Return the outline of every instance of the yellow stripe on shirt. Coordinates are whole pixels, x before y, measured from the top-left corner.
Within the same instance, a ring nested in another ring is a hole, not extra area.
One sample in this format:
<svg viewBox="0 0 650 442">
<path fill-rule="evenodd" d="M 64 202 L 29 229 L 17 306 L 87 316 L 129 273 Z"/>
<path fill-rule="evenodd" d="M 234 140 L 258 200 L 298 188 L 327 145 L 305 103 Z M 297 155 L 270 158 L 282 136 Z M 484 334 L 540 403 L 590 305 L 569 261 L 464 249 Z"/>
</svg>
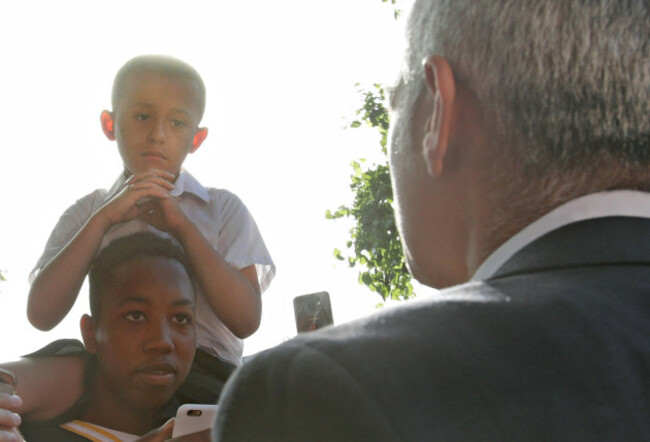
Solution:
<svg viewBox="0 0 650 442">
<path fill-rule="evenodd" d="M 87 422 L 78 420 L 74 420 L 64 424 L 60 425 L 60 427 L 66 430 L 77 434 L 94 442 L 122 442 L 121 439 L 102 428 Z"/>
</svg>

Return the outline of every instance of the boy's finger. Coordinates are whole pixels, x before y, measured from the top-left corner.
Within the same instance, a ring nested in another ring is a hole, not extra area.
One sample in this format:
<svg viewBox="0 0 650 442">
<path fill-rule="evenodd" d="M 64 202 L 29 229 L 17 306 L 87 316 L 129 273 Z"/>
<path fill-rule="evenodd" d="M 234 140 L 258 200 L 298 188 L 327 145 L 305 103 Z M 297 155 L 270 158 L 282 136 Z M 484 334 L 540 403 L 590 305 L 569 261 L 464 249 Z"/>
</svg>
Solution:
<svg viewBox="0 0 650 442">
<path fill-rule="evenodd" d="M 23 441 L 22 437 L 19 436 L 15 430 L 5 429 L 4 430 L 1 426 L 0 429 L 0 442 L 19 442 Z"/>
<path fill-rule="evenodd" d="M 173 185 L 165 185 L 162 183 L 151 181 L 141 181 L 129 185 L 128 188 L 130 191 L 137 192 L 148 192 L 152 193 L 151 196 L 155 196 L 164 197 L 174 188 Z"/>
<path fill-rule="evenodd" d="M 21 417 L 17 414 L 5 409 L 0 409 L 0 427 L 5 428 L 11 428 L 18 427 L 21 423 Z"/>
<path fill-rule="evenodd" d="M 173 190 L 175 187 L 172 182 L 160 177 L 151 175 L 153 176 L 142 177 L 144 178 L 137 180 L 135 180 L 126 184 L 132 188 L 137 185 L 140 184 L 154 183 L 161 187 L 163 187 L 168 190 Z"/>
<path fill-rule="evenodd" d="M 159 169 L 148 169 L 148 170 L 134 174 L 127 179 L 127 183 L 136 182 L 147 178 L 148 177 L 159 177 L 165 180 L 169 181 L 173 181 L 176 179 L 177 175 L 167 171 Z"/>
<path fill-rule="evenodd" d="M 12 395 L 4 393 L 0 393 L 0 408 L 2 409 L 17 410 L 22 404 L 22 399 L 16 395 Z"/>
<path fill-rule="evenodd" d="M 161 427 L 153 430 L 141 437 L 135 442 L 160 442 L 165 441 L 171 439 L 173 428 L 174 423 L 174 419 L 172 418 Z"/>
</svg>

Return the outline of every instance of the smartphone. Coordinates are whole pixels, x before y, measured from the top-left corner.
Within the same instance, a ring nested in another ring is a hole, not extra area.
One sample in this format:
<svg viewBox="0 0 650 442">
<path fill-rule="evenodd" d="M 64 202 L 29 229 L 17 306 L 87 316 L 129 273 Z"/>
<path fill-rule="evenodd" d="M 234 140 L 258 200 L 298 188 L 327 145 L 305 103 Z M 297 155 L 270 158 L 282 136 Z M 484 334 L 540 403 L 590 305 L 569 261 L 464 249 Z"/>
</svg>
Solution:
<svg viewBox="0 0 650 442">
<path fill-rule="evenodd" d="M 11 371 L 6 369 L 0 368 L 0 393 L 4 393 L 14 395 L 17 382 L 15 374 Z"/>
<path fill-rule="evenodd" d="M 175 420 L 172 437 L 174 438 L 202 431 L 212 427 L 217 414 L 218 405 L 204 404 L 184 404 L 178 408 L 177 414 Z"/>
<path fill-rule="evenodd" d="M 298 296 L 293 299 L 294 310 L 297 332 L 300 333 L 311 331 L 333 324 L 333 316 L 328 292 L 323 291 L 315 293 Z"/>
</svg>

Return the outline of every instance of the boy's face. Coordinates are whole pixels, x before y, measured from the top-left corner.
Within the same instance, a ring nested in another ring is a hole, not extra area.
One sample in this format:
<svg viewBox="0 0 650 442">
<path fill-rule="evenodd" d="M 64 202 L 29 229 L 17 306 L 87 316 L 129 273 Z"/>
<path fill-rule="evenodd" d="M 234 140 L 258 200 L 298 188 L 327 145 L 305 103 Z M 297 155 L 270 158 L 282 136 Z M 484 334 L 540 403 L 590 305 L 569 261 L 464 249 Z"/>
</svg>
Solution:
<svg viewBox="0 0 650 442">
<path fill-rule="evenodd" d="M 121 95 L 111 115 L 113 128 L 112 135 L 116 141 L 127 173 L 133 174 L 150 169 L 161 169 L 177 175 L 187 155 L 197 149 L 207 134 L 207 130 L 198 128 L 201 116 L 199 88 L 192 80 L 146 71 L 133 71 L 126 77 Z M 105 127 L 104 132 L 111 138 Z M 104 125 L 104 113 L 101 121 Z"/>
<path fill-rule="evenodd" d="M 101 291 L 97 318 L 86 317 L 83 327 L 84 339 L 88 351 L 97 355 L 98 363 L 94 397 L 106 402 L 107 408 L 155 410 L 165 404 L 185 379 L 191 366 L 195 352 L 196 334 L 194 319 L 195 295 L 192 284 L 183 266 L 175 260 L 161 257 L 138 257 L 115 266 L 111 273 L 111 284 Z"/>
</svg>

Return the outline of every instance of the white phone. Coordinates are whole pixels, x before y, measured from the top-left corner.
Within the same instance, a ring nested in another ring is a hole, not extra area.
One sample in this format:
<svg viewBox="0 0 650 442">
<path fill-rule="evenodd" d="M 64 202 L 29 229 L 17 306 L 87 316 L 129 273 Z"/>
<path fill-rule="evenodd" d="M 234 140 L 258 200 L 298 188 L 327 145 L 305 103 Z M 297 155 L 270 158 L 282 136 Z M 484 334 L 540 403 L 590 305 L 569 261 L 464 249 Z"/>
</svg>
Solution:
<svg viewBox="0 0 650 442">
<path fill-rule="evenodd" d="M 175 420 L 172 437 L 174 438 L 202 431 L 212 427 L 217 414 L 218 405 L 204 404 L 185 404 L 179 407 Z"/>
</svg>

